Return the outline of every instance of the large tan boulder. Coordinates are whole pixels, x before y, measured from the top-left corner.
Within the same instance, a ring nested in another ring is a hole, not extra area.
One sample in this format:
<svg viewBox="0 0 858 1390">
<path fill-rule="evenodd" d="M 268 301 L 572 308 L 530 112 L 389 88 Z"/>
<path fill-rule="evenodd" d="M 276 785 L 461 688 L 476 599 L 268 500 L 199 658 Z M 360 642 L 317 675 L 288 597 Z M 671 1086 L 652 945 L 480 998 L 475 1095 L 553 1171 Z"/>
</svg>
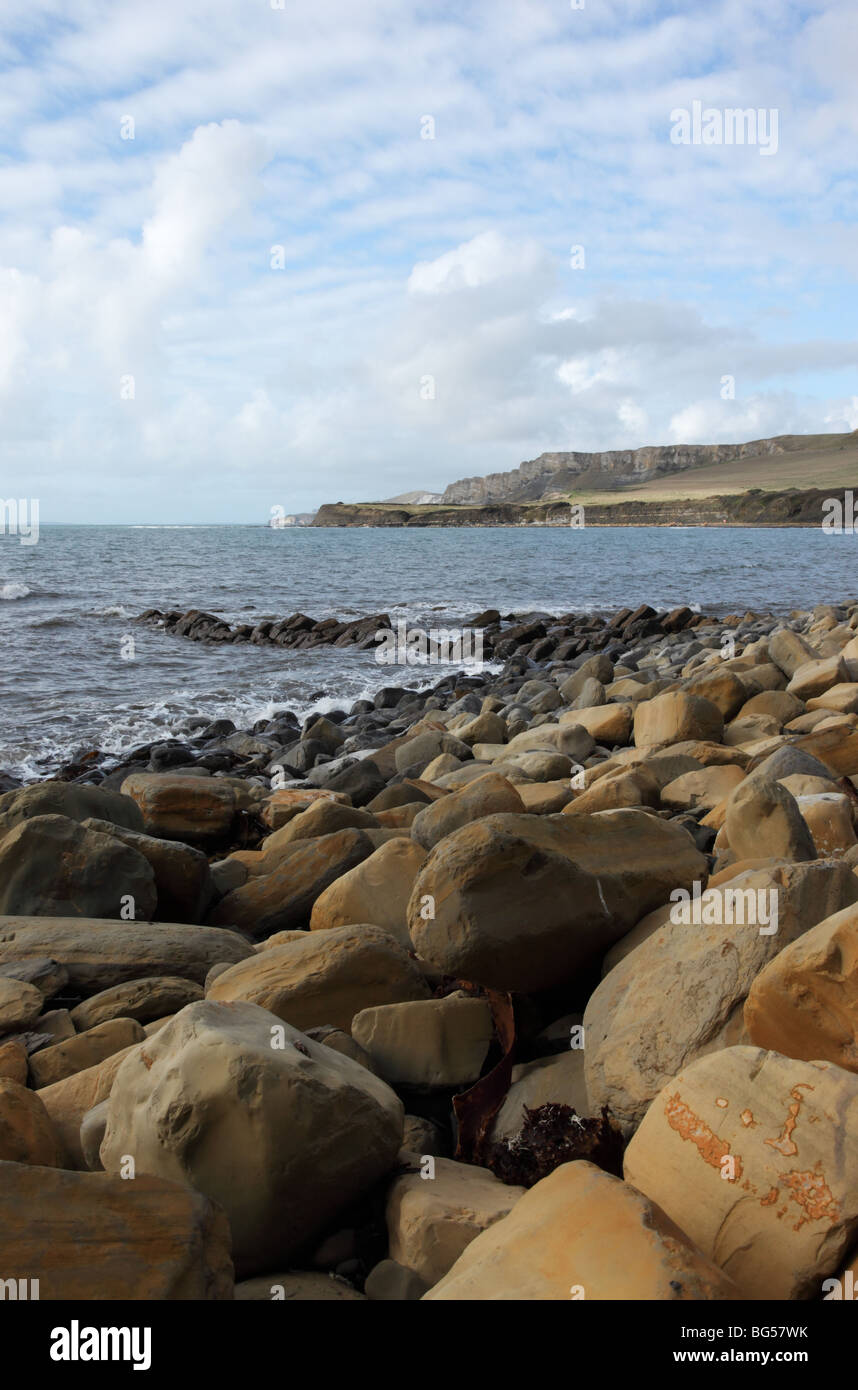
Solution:
<svg viewBox="0 0 858 1390">
<path fill-rule="evenodd" d="M 511 812 L 524 812 L 524 806 L 514 785 L 497 772 L 486 772 L 460 789 L 423 809 L 415 818 L 411 826 L 411 838 L 426 850 L 430 850 L 442 839 L 464 825 L 494 813 Z"/>
<path fill-rule="evenodd" d="M 590 755 L 595 745 L 594 737 L 582 726 L 576 722 L 562 724 L 547 722 L 530 728 L 515 736 L 505 747 L 498 750 L 505 756 L 512 756 L 522 752 L 538 749 L 553 750 L 564 754 L 573 760 L 580 762 Z"/>
<path fill-rule="evenodd" d="M 212 964 L 227 961 L 233 963 L 254 954 L 250 944 L 234 932 L 203 926 L 162 923 L 121 922 L 106 919 L 15 917 L 0 917 L 0 964 L 46 958 L 62 963 L 68 971 L 70 992 L 88 996 L 119 983 L 141 977 L 157 975 L 181 976 L 202 984 Z"/>
<path fill-rule="evenodd" d="M 331 883 L 316 899 L 310 917 L 310 931 L 327 930 L 335 927 L 370 922 L 386 930 L 407 948 L 411 946 L 407 923 L 407 908 L 415 878 L 427 856 L 422 846 L 407 838 L 399 838 L 382 845 L 367 858 Z"/>
<path fill-rule="evenodd" d="M 263 858 L 264 871 L 267 872 L 276 867 L 285 846 L 300 840 L 312 839 L 346 829 L 363 829 L 378 828 L 379 822 L 374 814 L 364 809 L 346 805 L 328 798 L 322 798 L 314 801 L 305 809 L 293 817 L 282 827 L 266 838 L 260 847 Z"/>
<path fill-rule="evenodd" d="M 807 710 L 831 710 L 839 713 L 850 714 L 858 713 L 858 683 L 851 681 L 830 686 L 822 695 L 811 698 L 807 701 Z"/>
<path fill-rule="evenodd" d="M 82 1170 L 87 1167 L 81 1143 L 81 1126 L 86 1114 L 108 1098 L 119 1067 L 124 1059 L 138 1044 L 133 1045 L 108 1057 L 100 1063 L 41 1089 L 38 1094 L 49 1115 L 63 1148 L 64 1156 L 63 1166 Z"/>
<path fill-rule="evenodd" d="M 347 805 L 351 805 L 351 798 L 346 793 L 317 788 L 287 788 L 275 789 L 265 800 L 261 813 L 262 820 L 272 831 L 276 831 L 317 801 L 328 800 Z"/>
<path fill-rule="evenodd" d="M 306 934 L 304 939 L 258 953 L 221 974 L 209 985 L 208 998 L 221 1002 L 249 1002 L 265 1008 L 294 1027 L 302 1029 L 329 1024 L 349 1031 L 355 1013 L 376 1005 L 428 998 L 430 991 L 415 961 L 390 934 L 375 926 L 355 924 Z"/>
<path fill-rule="evenodd" d="M 370 856 L 376 848 L 365 830 L 346 829 L 301 842 L 272 872 L 252 877 L 243 885 L 227 894 L 209 914 L 208 921 L 213 926 L 236 927 L 258 941 L 275 932 L 308 927 L 314 903 L 329 885 Z"/>
<path fill-rule="evenodd" d="M 552 987 L 572 978 L 578 970 L 596 960 L 646 912 L 668 899 L 671 890 L 706 877 L 707 864 L 685 829 L 636 810 L 616 810 L 593 815 L 493 816 L 459 830 L 435 847 L 416 879 L 409 908 L 409 929 L 418 953 L 444 974 L 492 987 L 525 992 Z"/>
<path fill-rule="evenodd" d="M 858 1073 L 858 907 L 851 906 L 826 918 L 778 954 L 754 980 L 744 1006 L 744 1019 L 749 1038 L 755 1045 L 803 1060 L 821 1059 Z"/>
<path fill-rule="evenodd" d="M 571 1047 L 564 1053 L 538 1059 L 513 1067 L 510 1087 L 493 1123 L 491 1132 L 494 1142 L 514 1142 L 520 1137 L 525 1121 L 525 1112 L 549 1104 L 569 1106 L 580 1116 L 589 1116 L 592 1112 L 587 1094 L 584 1070 L 584 1049 Z"/>
<path fill-rule="evenodd" d="M 79 1033 L 111 1019 L 119 1018 L 134 1019 L 141 1023 L 147 1023 L 178 1011 L 182 1007 L 203 997 L 203 987 L 194 981 L 177 977 L 154 976 L 121 983 L 88 998 L 71 1010 L 71 1019 Z"/>
<path fill-rule="evenodd" d="M 818 656 L 812 645 L 800 634 L 789 628 L 782 628 L 772 633 L 769 638 L 768 646 L 770 658 L 787 677 L 791 678 L 800 667 Z"/>
<path fill-rule="evenodd" d="M 677 811 L 688 810 L 711 810 L 732 793 L 745 777 L 745 773 L 737 766 L 720 766 L 716 765 L 685 773 L 670 782 L 661 790 L 661 804 L 666 809 Z"/>
<path fill-rule="evenodd" d="M 752 696 L 742 707 L 740 713 L 742 717 L 755 714 L 766 715 L 776 720 L 781 726 L 802 715 L 805 709 L 804 702 L 782 690 L 763 690 Z"/>
<path fill-rule="evenodd" d="M 609 1175 L 585 1160 L 562 1165 L 523 1195 L 509 1215 L 475 1238 L 446 1276 L 425 1295 L 423 1301 L 570 1301 L 710 1301 L 734 1299 L 738 1294 L 733 1282 L 695 1247 L 661 1210 L 633 1187 Z"/>
<path fill-rule="evenodd" d="M 63 1162 L 62 1145 L 48 1113 L 39 1097 L 32 1091 L 12 1080 L 0 1078 L 0 1160 L 43 1167 L 59 1167 Z"/>
<path fill-rule="evenodd" d="M 140 1023 L 131 1018 L 112 1018 L 96 1025 L 90 1029 L 34 1053 L 30 1059 L 30 1077 L 35 1088 L 40 1089 L 95 1066 L 110 1056 L 144 1040 L 146 1036 Z"/>
<path fill-rule="evenodd" d="M 170 840 L 180 840 L 196 844 L 222 843 L 230 838 L 239 804 L 235 786 L 226 779 L 164 773 L 133 773 L 122 782 L 121 795 L 131 798 L 138 806 L 143 818 L 143 829 L 147 835 Z"/>
<path fill-rule="evenodd" d="M 143 821 L 141 813 L 135 802 L 127 796 L 95 786 L 57 781 L 46 781 L 18 788 L 0 795 L 0 839 L 6 831 L 28 819 L 48 815 L 58 815 L 79 822 L 95 817 L 132 830 L 143 831 Z"/>
<path fill-rule="evenodd" d="M 617 702 L 564 712 L 559 717 L 559 725 L 571 723 L 577 724 L 585 729 L 598 744 L 609 747 L 628 745 L 631 737 L 633 722 L 633 712 L 630 705 Z"/>
<path fill-rule="evenodd" d="M 649 770 L 643 766 L 634 766 L 626 769 L 620 768 L 597 780 L 586 790 L 575 796 L 562 810 L 565 815 L 581 815 L 621 808 L 648 807 L 658 807 L 660 803 L 660 785 Z"/>
<path fill-rule="evenodd" d="M 849 681 L 849 672 L 842 658 L 838 655 L 809 661 L 799 666 L 791 678 L 787 687 L 787 692 L 806 702 L 813 698 L 821 695 L 831 687 Z"/>
<path fill-rule="evenodd" d="M 352 1021 L 352 1037 L 367 1053 L 375 1071 L 391 1084 L 424 1088 L 445 1087 L 463 1089 L 475 1082 L 480 1075 L 494 1032 L 491 1010 L 487 1001 L 458 992 L 439 999 L 420 1000 L 376 1006 L 357 1013 Z"/>
<path fill-rule="evenodd" d="M 253 1004 L 220 1004 L 209 1000 L 188 1006 L 122 1063 L 111 1093 L 101 1159 L 107 1173 L 121 1170 L 124 1155 L 133 1155 L 136 1172 L 181 1181 L 220 1204 L 229 1217 L 236 1270 L 241 1275 L 261 1273 L 287 1261 L 293 1252 L 325 1228 L 393 1166 L 403 1135 L 403 1105 L 386 1084 L 355 1061 L 313 1041 Z"/>
<path fill-rule="evenodd" d="M 836 777 L 858 775 L 858 729 L 840 723 L 836 727 L 816 730 L 799 738 L 794 747 L 812 756 L 827 766 Z"/>
<path fill-rule="evenodd" d="M 33 985 L 24 980 L 0 976 L 0 1036 L 29 1028 L 43 1011 L 44 1005 L 44 995 Z"/>
<path fill-rule="evenodd" d="M 395 1178 L 389 1189 L 385 1212 L 388 1231 L 390 1258 L 419 1275 L 429 1287 L 437 1284 L 476 1237 L 509 1214 L 524 1193 L 524 1188 L 504 1184 L 485 1169 L 436 1157 L 431 1174 L 424 1178 L 425 1168 L 421 1165 Z"/>
<path fill-rule="evenodd" d="M 160 839 L 118 826 L 103 820 L 89 819 L 82 823 L 86 829 L 111 836 L 139 853 L 149 864 L 153 872 L 157 897 L 156 915 L 160 920 L 199 923 L 216 892 L 206 855 L 200 850 L 176 840 Z"/>
<path fill-rule="evenodd" d="M 102 1173 L 74 1173 L 52 1168 L 0 1161 L 0 1228 L 3 1232 L 3 1269 L 38 1281 L 38 1298 L 43 1301 L 66 1301 L 73 1303 L 125 1301 L 233 1300 L 233 1273 L 228 1222 L 222 1210 L 184 1184 L 141 1175 L 132 1181 Z"/>
<path fill-rule="evenodd" d="M 725 831 L 729 846 L 737 858 L 766 857 L 794 862 L 812 860 L 817 853 L 812 836 L 793 796 L 778 782 L 767 780 L 758 773 L 748 777 L 731 794 L 726 808 Z"/>
<path fill-rule="evenodd" d="M 846 865 L 819 861 L 808 865 L 789 865 L 747 872 L 716 888 L 705 889 L 695 909 L 694 901 L 676 902 L 673 915 L 611 969 L 589 999 L 584 1017 L 586 1085 L 595 1112 L 607 1104 L 626 1135 L 632 1133 L 663 1084 L 695 1058 L 741 1037 L 743 1003 L 757 975 L 780 950 L 830 914 L 858 901 L 858 881 Z"/>
<path fill-rule="evenodd" d="M 720 741 L 723 734 L 724 720 L 721 710 L 709 700 L 680 691 L 662 693 L 636 706 L 634 718 L 634 741 L 637 748 L 673 744 L 689 740 Z"/>
<path fill-rule="evenodd" d="M 23 820 L 0 839 L 0 915 L 28 915 L 48 917 L 126 917 L 144 919 L 154 915 L 157 899 L 154 873 L 149 863 L 139 852 L 110 835 L 101 834 L 66 816 L 46 815 Z"/>
<path fill-rule="evenodd" d="M 721 666 L 715 669 L 690 678 L 684 684 L 683 688 L 686 693 L 706 699 L 718 707 L 725 721 L 733 719 L 747 699 L 747 690 L 745 685 L 736 673 L 727 668 Z"/>
<path fill-rule="evenodd" d="M 800 1061 L 754 1047 L 740 1045 L 699 1058 L 669 1081 L 657 1096 L 625 1153 L 625 1178 L 660 1206 L 706 1254 L 734 1279 L 744 1298 L 766 1300 L 809 1298 L 819 1294 L 822 1278 L 835 1272 L 858 1231 L 858 1172 L 852 1158 L 858 1133 L 858 1076 L 823 1061 Z"/>
<path fill-rule="evenodd" d="M 824 792 L 796 797 L 799 811 L 809 830 L 819 856 L 827 856 L 843 854 L 858 843 L 854 827 L 852 798 L 844 794 L 835 792 Z"/>
</svg>

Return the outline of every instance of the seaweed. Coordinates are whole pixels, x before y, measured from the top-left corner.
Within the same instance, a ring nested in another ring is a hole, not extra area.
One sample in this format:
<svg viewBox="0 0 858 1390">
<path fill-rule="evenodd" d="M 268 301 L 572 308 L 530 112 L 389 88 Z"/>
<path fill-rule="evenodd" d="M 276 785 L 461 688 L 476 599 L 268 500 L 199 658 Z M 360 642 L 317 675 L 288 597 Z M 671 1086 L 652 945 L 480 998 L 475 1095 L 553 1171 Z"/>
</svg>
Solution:
<svg viewBox="0 0 858 1390">
<path fill-rule="evenodd" d="M 581 1159 L 588 1160 L 612 1175 L 622 1178 L 622 1162 L 625 1144 L 622 1134 L 606 1106 L 597 1117 L 582 1117 L 570 1106 L 558 1103 L 547 1103 L 533 1109 L 525 1108 L 522 1130 L 514 1139 L 495 1142 L 486 1153 L 485 1164 L 504 1183 L 530 1188 L 564 1163 Z"/>
</svg>

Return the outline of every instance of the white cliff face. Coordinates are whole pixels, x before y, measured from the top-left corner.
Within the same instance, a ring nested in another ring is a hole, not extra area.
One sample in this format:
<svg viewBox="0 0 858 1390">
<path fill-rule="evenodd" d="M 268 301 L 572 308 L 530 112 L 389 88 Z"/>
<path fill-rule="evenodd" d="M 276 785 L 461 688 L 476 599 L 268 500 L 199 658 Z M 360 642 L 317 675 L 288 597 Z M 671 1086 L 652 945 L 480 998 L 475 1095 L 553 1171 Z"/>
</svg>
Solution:
<svg viewBox="0 0 858 1390">
<path fill-rule="evenodd" d="M 460 480 L 450 485 L 441 498 L 443 503 L 486 504 L 538 499 L 558 490 L 567 489 L 581 483 L 585 474 L 587 484 L 593 486 L 630 483 L 748 456 L 786 452 L 780 439 L 767 439 L 736 445 L 683 445 L 647 447 L 635 450 L 594 452 L 550 452 L 507 472 Z"/>
</svg>

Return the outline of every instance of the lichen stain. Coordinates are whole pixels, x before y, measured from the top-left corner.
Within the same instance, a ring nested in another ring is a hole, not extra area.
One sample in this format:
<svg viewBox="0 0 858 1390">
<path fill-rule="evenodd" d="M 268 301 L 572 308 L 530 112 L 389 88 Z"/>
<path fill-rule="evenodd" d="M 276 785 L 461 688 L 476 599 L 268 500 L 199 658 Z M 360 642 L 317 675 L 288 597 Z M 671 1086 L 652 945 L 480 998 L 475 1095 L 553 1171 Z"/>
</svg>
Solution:
<svg viewBox="0 0 858 1390">
<path fill-rule="evenodd" d="M 689 1141 L 694 1145 L 705 1162 L 720 1172 L 722 1159 L 730 1154 L 730 1144 L 715 1134 L 705 1122 L 691 1111 L 677 1092 L 668 1098 L 665 1105 L 665 1116 L 670 1127 L 684 1140 Z M 743 1172 L 741 1159 L 738 1155 L 733 1157 L 734 1167 L 734 1174 L 726 1180 L 733 1183 L 740 1181 Z"/>
<path fill-rule="evenodd" d="M 792 1230 L 799 1231 L 804 1224 L 815 1221 L 826 1221 L 831 1225 L 835 1224 L 840 1214 L 839 1204 L 834 1197 L 821 1170 L 821 1161 L 818 1159 L 812 1170 L 803 1171 L 795 1170 L 783 1175 L 782 1182 L 789 1190 L 790 1199 L 798 1205 L 802 1214 Z"/>
<path fill-rule="evenodd" d="M 790 1092 L 793 1102 L 789 1107 L 782 1134 L 779 1139 L 767 1139 L 763 1142 L 786 1157 L 798 1155 L 798 1148 L 792 1136 L 796 1126 L 799 1114 L 804 1097 L 800 1093 L 803 1089 L 811 1090 L 816 1089 L 808 1083 L 798 1083 Z"/>
<path fill-rule="evenodd" d="M 774 1204 L 778 1200 L 779 1190 L 777 1186 L 773 1186 L 766 1196 L 760 1199 L 760 1206 L 769 1206 Z"/>
<path fill-rule="evenodd" d="M 741 1123 L 746 1127 L 757 1127 L 758 1123 L 754 1118 L 751 1109 L 746 1109 L 740 1113 L 740 1117 Z"/>
</svg>

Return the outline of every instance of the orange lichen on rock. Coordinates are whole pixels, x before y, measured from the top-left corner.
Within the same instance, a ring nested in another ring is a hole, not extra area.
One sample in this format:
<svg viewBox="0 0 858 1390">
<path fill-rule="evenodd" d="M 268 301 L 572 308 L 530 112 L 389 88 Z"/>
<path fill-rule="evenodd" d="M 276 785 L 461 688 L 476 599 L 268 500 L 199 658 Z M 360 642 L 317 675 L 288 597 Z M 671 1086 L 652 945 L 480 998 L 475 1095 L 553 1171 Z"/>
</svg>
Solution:
<svg viewBox="0 0 858 1390">
<path fill-rule="evenodd" d="M 804 1171 L 793 1171 L 784 1175 L 783 1182 L 790 1191 L 790 1199 L 797 1204 L 803 1213 L 793 1229 L 797 1232 L 807 1222 L 826 1221 L 831 1225 L 835 1224 L 840 1214 L 839 1204 L 835 1199 L 817 1161 L 812 1170 Z"/>
<path fill-rule="evenodd" d="M 802 1102 L 804 1098 L 799 1092 L 805 1089 L 810 1090 L 816 1089 L 808 1083 L 799 1083 L 791 1091 L 793 1102 L 789 1107 L 782 1134 L 778 1140 L 768 1139 L 763 1142 L 775 1149 L 785 1157 L 794 1156 L 798 1153 L 798 1148 L 792 1136 L 796 1126 Z"/>
<path fill-rule="evenodd" d="M 719 1138 L 703 1120 L 692 1112 L 677 1092 L 668 1098 L 665 1105 L 665 1114 L 669 1125 L 682 1139 L 692 1142 L 706 1163 L 722 1171 L 722 1160 L 730 1154 L 730 1144 Z M 742 1164 L 740 1156 L 733 1156 L 734 1173 L 725 1180 L 732 1182 L 738 1181 L 742 1175 Z"/>
</svg>

